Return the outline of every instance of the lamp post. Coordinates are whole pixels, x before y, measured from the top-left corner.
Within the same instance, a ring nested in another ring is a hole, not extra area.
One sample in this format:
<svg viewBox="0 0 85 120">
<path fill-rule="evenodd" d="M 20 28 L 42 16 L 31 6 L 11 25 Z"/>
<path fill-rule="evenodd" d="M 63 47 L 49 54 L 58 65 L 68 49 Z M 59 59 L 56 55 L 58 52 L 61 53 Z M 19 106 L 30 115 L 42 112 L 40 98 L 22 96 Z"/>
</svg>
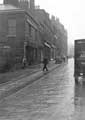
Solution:
<svg viewBox="0 0 85 120">
<path fill-rule="evenodd" d="M 27 42 L 24 42 L 24 54 L 22 62 L 23 62 L 23 68 L 27 67 L 26 66 L 27 61 L 26 56 L 26 50 Z"/>
<path fill-rule="evenodd" d="M 27 42 L 25 40 L 24 45 L 24 59 L 26 59 L 26 50 Z"/>
</svg>

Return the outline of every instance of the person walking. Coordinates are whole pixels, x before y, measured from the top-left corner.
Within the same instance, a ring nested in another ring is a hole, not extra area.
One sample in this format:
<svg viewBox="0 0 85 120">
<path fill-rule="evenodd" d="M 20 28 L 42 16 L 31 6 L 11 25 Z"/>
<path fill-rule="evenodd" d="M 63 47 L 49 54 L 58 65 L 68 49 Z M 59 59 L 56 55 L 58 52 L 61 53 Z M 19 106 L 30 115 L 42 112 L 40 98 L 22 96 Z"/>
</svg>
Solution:
<svg viewBox="0 0 85 120">
<path fill-rule="evenodd" d="M 48 59 L 46 58 L 44 58 L 43 63 L 43 72 L 44 70 L 48 71 L 47 65 L 48 63 Z"/>
<path fill-rule="evenodd" d="M 22 63 L 23 61 L 23 70 L 26 66 L 26 58 L 24 56 Z"/>
</svg>

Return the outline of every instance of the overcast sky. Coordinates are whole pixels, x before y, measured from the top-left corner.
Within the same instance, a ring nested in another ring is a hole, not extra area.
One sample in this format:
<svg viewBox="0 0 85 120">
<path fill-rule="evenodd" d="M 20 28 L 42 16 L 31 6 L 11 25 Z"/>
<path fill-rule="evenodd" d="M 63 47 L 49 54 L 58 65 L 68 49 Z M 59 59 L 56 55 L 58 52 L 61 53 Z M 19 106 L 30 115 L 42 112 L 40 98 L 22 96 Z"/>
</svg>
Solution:
<svg viewBox="0 0 85 120">
<path fill-rule="evenodd" d="M 68 38 L 69 43 L 73 43 L 74 39 L 83 38 L 85 38 L 85 13 L 84 15 L 85 7 L 85 0 L 36 0 L 36 4 L 38 5 L 39 4 L 41 9 L 42 8 L 43 8 L 51 14 L 55 15 L 55 16 L 59 17 L 60 20 L 64 25 L 68 32 L 68 34 L 69 40 Z"/>
<path fill-rule="evenodd" d="M 64 25 L 68 32 L 68 34 L 69 40 L 68 38 L 69 43 L 73 43 L 73 40 L 79 38 L 85 38 L 85 13 L 84 15 L 85 7 L 85 0 L 35 0 L 36 5 L 40 5 L 40 8 L 44 9 L 49 13 L 51 14 L 49 15 L 53 15 L 59 18 L 61 23 L 64 24 Z M 0 2 L 1 4 L 3 0 L 0 0 Z"/>
</svg>

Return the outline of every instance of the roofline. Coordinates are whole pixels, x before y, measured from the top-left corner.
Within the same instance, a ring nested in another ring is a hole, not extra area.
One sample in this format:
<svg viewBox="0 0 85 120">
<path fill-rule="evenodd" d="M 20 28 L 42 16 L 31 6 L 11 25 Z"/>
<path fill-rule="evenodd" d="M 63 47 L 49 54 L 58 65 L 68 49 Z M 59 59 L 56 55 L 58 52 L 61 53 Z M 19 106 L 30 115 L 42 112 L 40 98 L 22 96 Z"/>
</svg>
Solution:
<svg viewBox="0 0 85 120">
<path fill-rule="evenodd" d="M 19 12 L 26 12 L 23 10 L 15 9 L 11 9 L 9 10 L 0 10 L 0 14 L 4 13 L 8 13 Z"/>
<path fill-rule="evenodd" d="M 28 15 L 29 15 L 36 24 L 39 25 L 39 24 L 31 14 L 26 11 L 24 12 Z"/>
<path fill-rule="evenodd" d="M 10 8 L 12 9 L 8 9 L 0 10 L 0 12 L 8 12 L 17 11 L 21 11 L 25 12 L 25 10 L 18 7 L 14 6 L 10 4 L 5 4 L 6 5 L 15 7 L 13 8 L 15 9 Z M 1 5 L 3 6 L 4 4 L 0 4 Z"/>
<path fill-rule="evenodd" d="M 84 38 L 80 38 L 82 39 L 75 39 L 75 41 L 78 41 L 85 40 Z"/>
</svg>

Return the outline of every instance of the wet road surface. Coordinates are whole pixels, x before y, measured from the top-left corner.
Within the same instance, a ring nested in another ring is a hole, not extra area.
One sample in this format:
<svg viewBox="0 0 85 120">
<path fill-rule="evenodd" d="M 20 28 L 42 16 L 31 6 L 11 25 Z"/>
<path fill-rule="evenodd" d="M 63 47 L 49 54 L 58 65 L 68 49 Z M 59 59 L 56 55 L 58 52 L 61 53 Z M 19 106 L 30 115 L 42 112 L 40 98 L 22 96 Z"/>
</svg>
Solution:
<svg viewBox="0 0 85 120">
<path fill-rule="evenodd" d="M 58 68 L 51 72 L 47 74 L 45 74 L 45 76 L 39 80 L 33 83 L 26 87 L 14 94 L 5 98 L 1 101 L 0 102 L 0 120 L 85 120 L 85 113 L 84 115 L 85 107 L 85 86 L 80 84 L 76 85 L 75 85 L 74 81 L 73 72 L 73 59 L 68 60 L 68 64 L 64 64 Z"/>
</svg>

